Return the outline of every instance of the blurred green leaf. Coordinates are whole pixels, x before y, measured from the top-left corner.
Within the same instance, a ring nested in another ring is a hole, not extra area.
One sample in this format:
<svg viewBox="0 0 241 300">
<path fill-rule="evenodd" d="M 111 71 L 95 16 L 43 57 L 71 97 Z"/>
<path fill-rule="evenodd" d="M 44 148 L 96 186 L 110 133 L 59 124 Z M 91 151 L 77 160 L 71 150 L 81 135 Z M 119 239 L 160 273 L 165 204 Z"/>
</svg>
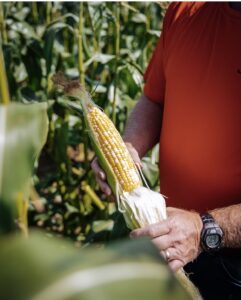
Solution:
<svg viewBox="0 0 241 300">
<path fill-rule="evenodd" d="M 30 240 L 23 240 L 14 236 L 9 237 L 1 240 L 0 257 L 1 270 L 0 275 L 0 293 L 3 299 L 13 300 L 17 299 L 22 300 L 30 299 L 35 300 L 75 300 L 79 299 L 88 300 L 94 299 L 111 300 L 134 299 L 145 300 L 149 298 L 153 300 L 189 300 L 190 297 L 171 272 L 152 243 L 146 240 L 127 241 L 123 243 L 118 243 L 110 248 L 106 249 L 96 249 L 96 247 L 89 247 L 80 251 L 75 249 L 68 243 L 53 238 L 51 239 L 42 234 L 31 234 Z"/>
<path fill-rule="evenodd" d="M 151 188 L 155 187 L 158 182 L 159 178 L 159 168 L 157 164 L 153 164 L 151 161 L 151 158 L 147 157 L 146 156 L 143 160 L 143 172 L 145 177 L 148 181 L 151 187 Z"/>
<path fill-rule="evenodd" d="M 46 112 L 47 108 L 46 102 L 41 104 L 37 103 L 29 105 L 13 103 L 6 106 L 2 105 L 0 107 L 0 195 L 1 203 L 5 208 L 7 207 L 14 211 L 16 208 L 16 200 L 18 193 L 21 193 L 26 200 L 28 196 L 31 176 L 33 171 L 34 163 L 40 152 L 46 140 L 48 128 L 48 121 Z M 3 218 L 0 215 L 0 220 Z M 0 208 L 0 213 L 2 212 Z"/>
</svg>

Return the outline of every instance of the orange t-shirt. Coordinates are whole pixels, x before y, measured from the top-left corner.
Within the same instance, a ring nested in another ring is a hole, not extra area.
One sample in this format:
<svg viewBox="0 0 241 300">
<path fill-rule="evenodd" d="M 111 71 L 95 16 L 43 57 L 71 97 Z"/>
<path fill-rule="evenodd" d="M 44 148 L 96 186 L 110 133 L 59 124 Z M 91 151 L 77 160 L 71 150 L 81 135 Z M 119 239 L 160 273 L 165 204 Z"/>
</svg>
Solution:
<svg viewBox="0 0 241 300">
<path fill-rule="evenodd" d="M 197 2 L 171 3 L 164 19 L 163 31 L 145 74 L 145 81 L 144 94 L 151 100 L 164 106 L 162 126 L 160 137 L 160 176 L 161 192 L 168 197 L 166 205 L 200 211 L 241 203 L 241 12 L 233 10 L 228 3 L 210 2 L 205 3 Z"/>
</svg>

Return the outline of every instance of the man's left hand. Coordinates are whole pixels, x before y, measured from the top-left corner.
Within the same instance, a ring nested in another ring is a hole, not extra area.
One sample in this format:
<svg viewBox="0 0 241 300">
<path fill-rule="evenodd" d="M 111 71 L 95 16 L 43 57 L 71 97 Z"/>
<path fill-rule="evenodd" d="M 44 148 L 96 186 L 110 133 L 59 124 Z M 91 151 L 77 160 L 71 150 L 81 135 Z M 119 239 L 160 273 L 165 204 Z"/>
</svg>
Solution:
<svg viewBox="0 0 241 300">
<path fill-rule="evenodd" d="M 151 225 L 144 228 L 137 229 L 131 232 L 131 237 L 137 237 L 146 236 L 151 237 L 153 242 L 162 253 L 164 252 L 167 260 L 170 267 L 174 272 L 184 266 L 189 262 L 193 260 L 197 257 L 199 253 L 200 235 L 202 228 L 202 222 L 200 217 L 198 213 L 175 208 L 169 207 L 167 211 L 168 218 L 162 222 Z"/>
</svg>

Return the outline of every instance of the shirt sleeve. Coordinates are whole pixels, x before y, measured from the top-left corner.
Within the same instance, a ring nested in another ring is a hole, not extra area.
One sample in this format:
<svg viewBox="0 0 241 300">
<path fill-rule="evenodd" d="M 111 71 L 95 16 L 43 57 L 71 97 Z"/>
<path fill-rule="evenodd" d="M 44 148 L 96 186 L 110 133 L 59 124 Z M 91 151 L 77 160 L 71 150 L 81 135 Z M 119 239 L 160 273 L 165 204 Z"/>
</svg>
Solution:
<svg viewBox="0 0 241 300">
<path fill-rule="evenodd" d="M 164 102 L 165 88 L 166 82 L 164 68 L 164 42 L 166 38 L 167 31 L 175 14 L 178 3 L 172 2 L 169 6 L 163 21 L 163 30 L 160 37 L 144 75 L 144 83 L 145 81 L 144 90 L 144 95 L 150 100 L 157 103 L 161 104 Z"/>
</svg>

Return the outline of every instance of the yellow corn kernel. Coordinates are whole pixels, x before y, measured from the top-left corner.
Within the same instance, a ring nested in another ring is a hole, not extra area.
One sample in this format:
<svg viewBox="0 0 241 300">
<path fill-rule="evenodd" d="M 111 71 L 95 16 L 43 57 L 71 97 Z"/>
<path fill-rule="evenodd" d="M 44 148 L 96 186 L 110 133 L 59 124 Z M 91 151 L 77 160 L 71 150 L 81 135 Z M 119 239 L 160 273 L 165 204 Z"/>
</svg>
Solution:
<svg viewBox="0 0 241 300">
<path fill-rule="evenodd" d="M 138 172 L 125 144 L 122 139 L 119 133 L 109 118 L 98 108 L 93 106 L 89 111 L 87 117 L 92 128 L 95 136 L 105 157 L 112 168 L 115 175 L 120 185 L 121 189 L 125 192 L 130 192 L 141 185 L 141 181 Z"/>
</svg>

